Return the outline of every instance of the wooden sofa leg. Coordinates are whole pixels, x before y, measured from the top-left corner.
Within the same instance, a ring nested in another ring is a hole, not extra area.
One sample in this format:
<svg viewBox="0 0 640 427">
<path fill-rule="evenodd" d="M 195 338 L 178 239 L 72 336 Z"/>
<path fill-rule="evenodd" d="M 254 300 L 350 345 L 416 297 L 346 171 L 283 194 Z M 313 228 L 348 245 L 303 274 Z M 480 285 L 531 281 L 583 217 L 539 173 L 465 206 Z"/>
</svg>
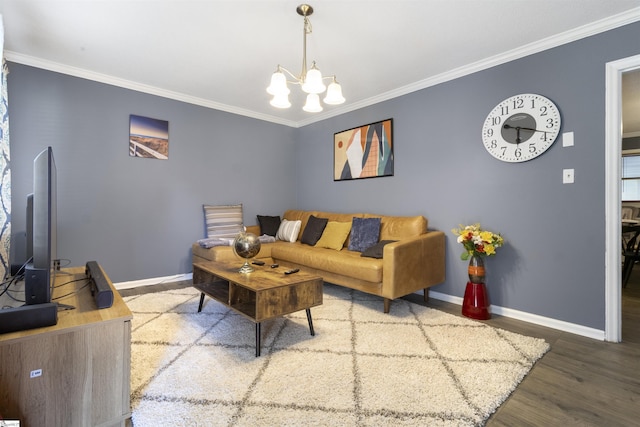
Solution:
<svg viewBox="0 0 640 427">
<path fill-rule="evenodd" d="M 390 309 L 391 300 L 387 298 L 384 298 L 384 313 L 389 313 Z"/>
<path fill-rule="evenodd" d="M 424 302 L 428 302 L 429 298 L 429 288 L 424 288 L 424 292 L 423 290 L 424 296 Z"/>
</svg>

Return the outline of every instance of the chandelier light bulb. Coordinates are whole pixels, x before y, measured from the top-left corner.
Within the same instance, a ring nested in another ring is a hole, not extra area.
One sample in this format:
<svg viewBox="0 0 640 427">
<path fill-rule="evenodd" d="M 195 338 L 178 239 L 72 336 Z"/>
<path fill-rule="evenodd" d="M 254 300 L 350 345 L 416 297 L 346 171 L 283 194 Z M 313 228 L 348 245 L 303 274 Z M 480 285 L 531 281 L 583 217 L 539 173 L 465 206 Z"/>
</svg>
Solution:
<svg viewBox="0 0 640 427">
<path fill-rule="evenodd" d="M 312 93 L 307 95 L 307 99 L 305 104 L 303 108 L 304 111 L 309 112 L 321 112 L 323 109 L 320 103 L 320 100 L 318 94 L 317 94 Z"/>
<path fill-rule="evenodd" d="M 288 93 L 286 94 L 278 94 L 274 95 L 274 96 L 270 102 L 271 105 L 277 108 L 286 109 L 284 108 L 288 108 L 292 105 L 291 104 L 288 98 Z"/>
<path fill-rule="evenodd" d="M 267 88 L 267 92 L 272 95 L 289 95 L 290 91 L 287 86 L 286 77 L 282 71 L 280 71 L 280 67 L 278 67 L 278 71 L 274 72 L 271 78 L 270 86 Z"/>
<path fill-rule="evenodd" d="M 337 105 L 341 104 L 345 102 L 345 98 L 343 97 L 341 88 L 340 84 L 336 81 L 334 76 L 333 82 L 328 86 L 327 93 L 324 99 L 323 98 L 324 103 L 331 105 Z"/>
<path fill-rule="evenodd" d="M 321 72 L 317 68 L 315 62 L 313 62 L 312 67 L 306 75 L 305 80 L 302 86 L 302 90 L 307 93 L 316 94 L 322 93 L 326 90 L 326 86 L 322 83 L 322 76 Z"/>
</svg>

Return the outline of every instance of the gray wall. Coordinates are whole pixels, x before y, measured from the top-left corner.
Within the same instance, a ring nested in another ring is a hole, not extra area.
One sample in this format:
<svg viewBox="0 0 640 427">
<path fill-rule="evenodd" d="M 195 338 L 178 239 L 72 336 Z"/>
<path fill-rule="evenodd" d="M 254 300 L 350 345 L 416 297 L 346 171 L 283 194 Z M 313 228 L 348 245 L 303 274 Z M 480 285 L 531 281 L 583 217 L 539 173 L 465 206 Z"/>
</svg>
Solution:
<svg viewBox="0 0 640 427">
<path fill-rule="evenodd" d="M 115 282 L 190 272 L 190 243 L 203 235 L 201 203 L 245 203 L 245 222 L 255 223 L 255 214 L 280 214 L 287 208 L 317 209 L 341 212 L 364 211 L 383 214 L 426 215 L 430 227 L 447 232 L 447 280 L 433 290 L 462 297 L 466 280 L 466 263 L 458 259 L 461 250 L 450 230 L 461 223 L 479 222 L 486 228 L 503 233 L 507 243 L 497 256 L 487 260 L 487 284 L 493 304 L 604 330 L 604 212 L 605 62 L 639 54 L 640 22 L 442 84 L 296 130 L 10 63 L 9 87 L 13 178 L 14 233 L 18 241 L 23 227 L 24 196 L 31 186 L 31 160 L 46 144 L 54 147 L 59 174 L 59 256 L 78 266 L 91 258 L 99 261 Z M 496 104 L 509 96 L 528 92 L 544 95 L 556 102 L 562 113 L 562 132 L 575 132 L 575 147 L 563 148 L 560 139 L 543 156 L 522 164 L 505 164 L 488 155 L 480 138 L 483 120 Z M 394 119 L 395 176 L 344 182 L 332 181 L 333 133 L 386 118 Z M 127 154 L 128 114 L 138 114 L 170 121 L 170 160 L 164 161 L 132 159 Z M 576 184 L 562 185 L 563 168 L 575 168 Z"/>
<path fill-rule="evenodd" d="M 245 223 L 256 224 L 256 214 L 281 214 L 283 207 L 295 206 L 294 129 L 51 72 L 11 63 L 8 81 L 11 142 L 12 186 L 12 262 L 24 262 L 26 194 L 32 190 L 32 160 L 47 145 L 53 146 L 58 175 L 58 256 L 75 266 L 96 259 L 115 283 L 191 272 L 191 243 L 204 236 L 203 203 L 222 204 L 243 203 Z M 129 114 L 140 115 L 169 121 L 169 159 L 165 161 L 128 157 Z"/>
<path fill-rule="evenodd" d="M 622 28 L 556 48 L 462 78 L 302 128 L 304 136 L 297 141 L 297 160 L 307 165 L 297 184 L 299 208 L 344 211 L 368 211 L 389 214 L 423 214 L 429 219 L 429 227 L 447 232 L 447 278 L 445 283 L 431 289 L 442 293 L 462 297 L 467 280 L 466 263 L 460 260 L 461 247 L 450 230 L 460 224 L 479 222 L 485 228 L 502 233 L 507 243 L 496 256 L 486 260 L 488 290 L 493 304 L 604 330 L 605 296 L 604 262 L 605 250 L 604 157 L 605 121 L 605 63 L 640 53 L 640 23 Z M 486 116 L 499 101 L 519 93 L 535 93 L 549 97 L 558 105 L 562 116 L 562 132 L 575 132 L 575 146 L 563 148 L 561 138 L 542 156 L 522 164 L 511 164 L 499 161 L 490 156 L 482 144 L 481 129 Z M 394 119 L 395 176 L 354 181 L 332 182 L 333 133 L 390 117 Z M 563 168 L 575 168 L 575 184 L 562 184 Z"/>
</svg>

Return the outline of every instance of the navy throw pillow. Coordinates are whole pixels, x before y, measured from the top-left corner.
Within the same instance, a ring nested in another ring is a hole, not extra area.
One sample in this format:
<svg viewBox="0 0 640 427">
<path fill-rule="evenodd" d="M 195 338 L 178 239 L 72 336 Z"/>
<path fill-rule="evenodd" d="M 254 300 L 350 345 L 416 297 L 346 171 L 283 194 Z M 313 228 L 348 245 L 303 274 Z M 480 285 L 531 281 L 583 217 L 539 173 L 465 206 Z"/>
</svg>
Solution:
<svg viewBox="0 0 640 427">
<path fill-rule="evenodd" d="M 348 246 L 348 250 L 362 252 L 374 245 L 378 242 L 380 234 L 381 218 L 360 218 L 354 217 L 352 220 L 352 224 L 350 241 Z"/>
</svg>

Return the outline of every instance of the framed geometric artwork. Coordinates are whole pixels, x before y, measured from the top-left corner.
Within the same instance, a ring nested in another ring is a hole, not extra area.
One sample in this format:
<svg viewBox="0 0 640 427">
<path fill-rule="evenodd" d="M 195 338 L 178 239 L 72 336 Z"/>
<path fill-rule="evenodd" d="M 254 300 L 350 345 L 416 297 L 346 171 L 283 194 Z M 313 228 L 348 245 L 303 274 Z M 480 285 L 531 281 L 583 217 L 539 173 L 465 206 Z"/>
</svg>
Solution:
<svg viewBox="0 0 640 427">
<path fill-rule="evenodd" d="M 170 122 L 151 118 L 134 115 L 130 115 L 130 129 L 129 154 L 131 157 L 152 158 L 164 160 L 168 160 L 169 136 L 168 127 Z"/>
<path fill-rule="evenodd" d="M 394 176 L 393 129 L 393 123 L 391 118 L 383 121 L 373 123 L 339 132 L 334 134 L 334 181 L 350 180 L 368 178 L 390 176 Z"/>
</svg>

